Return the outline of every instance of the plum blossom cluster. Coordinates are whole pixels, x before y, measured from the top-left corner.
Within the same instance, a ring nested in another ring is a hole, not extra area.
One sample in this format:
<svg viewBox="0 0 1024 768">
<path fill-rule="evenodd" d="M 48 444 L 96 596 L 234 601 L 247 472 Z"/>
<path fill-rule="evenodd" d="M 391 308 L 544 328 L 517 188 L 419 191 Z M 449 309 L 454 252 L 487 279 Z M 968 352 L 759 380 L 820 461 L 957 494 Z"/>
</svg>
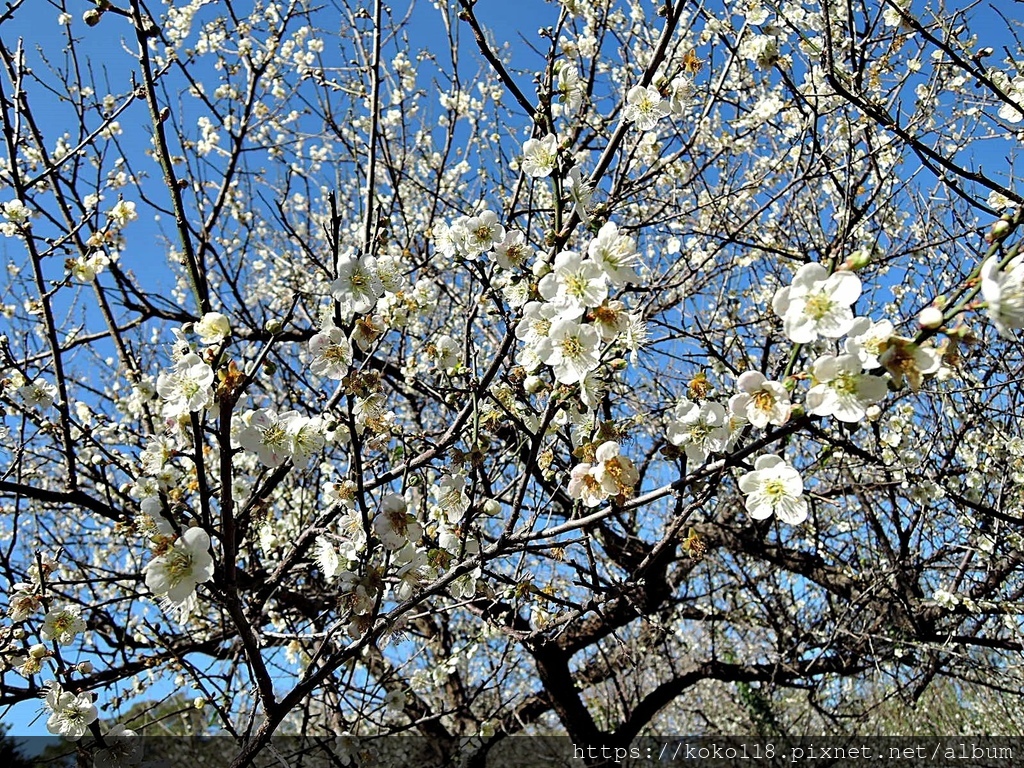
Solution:
<svg viewBox="0 0 1024 768">
<path fill-rule="evenodd" d="M 341 605 L 348 618 L 348 633 L 357 638 L 365 631 L 370 615 L 382 594 L 399 601 L 408 599 L 420 583 L 437 578 L 448 566 L 480 551 L 479 541 L 469 533 L 465 518 L 471 504 L 465 475 L 455 472 L 443 475 L 430 485 L 430 503 L 418 487 L 410 487 L 403 493 L 390 492 L 383 496 L 367 530 L 361 513 L 355 506 L 355 484 L 350 481 L 329 484 L 325 489 L 325 499 L 341 506 L 343 514 L 317 537 L 314 556 L 317 567 L 323 577 L 342 591 Z M 478 567 L 455 579 L 448 587 L 455 598 L 472 597 L 476 591 L 476 580 L 482 575 Z M 387 560 L 367 569 L 359 563 L 371 550 L 375 558 L 383 557 Z M 418 516 L 415 510 L 425 510 L 427 514 Z M 368 546 L 371 537 L 376 546 Z"/>
<path fill-rule="evenodd" d="M 297 466 L 304 468 L 325 445 L 324 423 L 321 417 L 307 417 L 293 410 L 287 411 L 279 414 L 272 409 L 261 408 L 247 411 L 242 414 L 239 427 L 235 436 L 238 444 L 246 450 L 254 453 L 262 464 L 268 467 L 277 467 L 290 460 Z"/>
<path fill-rule="evenodd" d="M 604 441 L 594 452 L 593 461 L 579 463 L 572 469 L 567 489 L 570 496 L 581 501 L 586 507 L 596 507 L 608 498 L 616 498 L 621 501 L 633 495 L 633 490 L 639 479 L 639 474 L 632 460 L 621 454 L 621 446 L 616 441 Z"/>
<path fill-rule="evenodd" d="M 46 724 L 47 730 L 52 734 L 61 736 L 70 741 L 78 741 L 84 736 L 90 725 L 98 719 L 98 709 L 92 701 L 92 695 L 87 692 L 77 694 L 64 690 L 58 682 L 49 680 L 44 701 L 44 708 L 49 714 Z"/>
<path fill-rule="evenodd" d="M 660 119 L 669 116 L 677 116 L 683 113 L 694 93 L 694 84 L 689 76 L 682 74 L 665 83 L 661 89 L 651 86 L 634 85 L 626 94 L 623 116 L 626 122 L 632 123 L 640 131 L 650 131 L 656 127 Z"/>
<path fill-rule="evenodd" d="M 888 386 L 887 377 L 874 372 L 884 370 L 897 388 L 907 382 L 913 391 L 919 389 L 925 377 L 936 374 L 941 366 L 941 355 L 930 343 L 918 344 L 910 339 L 897 336 L 893 324 L 887 320 L 874 322 L 868 318 L 854 316 L 853 306 L 861 294 L 862 286 L 856 275 L 849 271 L 828 272 L 822 265 L 813 262 L 804 265 L 797 271 L 791 284 L 778 290 L 772 301 L 773 310 L 783 321 L 783 332 L 790 341 L 799 344 L 810 344 L 820 340 L 837 342 L 846 336 L 840 354 L 826 353 L 816 358 L 810 366 L 811 387 L 804 400 L 807 413 L 820 416 L 832 416 L 841 421 L 851 423 L 863 420 L 869 407 L 884 399 Z"/>
<path fill-rule="evenodd" d="M 504 227 L 499 223 L 497 214 L 487 208 L 471 216 L 460 216 L 449 224 L 442 223 L 435 227 L 433 238 L 437 251 L 450 258 L 472 259 L 490 251 L 503 242 L 506 233 Z"/>
<path fill-rule="evenodd" d="M 633 238 L 620 232 L 614 222 L 607 222 L 589 244 L 585 254 L 575 251 L 563 251 L 557 254 L 551 267 L 543 264 L 537 290 L 540 298 L 526 303 L 515 333 L 524 346 L 523 363 L 528 372 L 534 372 L 542 365 L 550 366 L 556 380 L 565 385 L 580 384 L 585 404 L 589 405 L 585 380 L 600 364 L 603 352 L 617 340 L 629 345 L 629 330 L 642 321 L 627 311 L 624 303 L 609 297 L 610 287 L 620 288 L 640 280 L 638 270 L 640 263 Z"/>
</svg>

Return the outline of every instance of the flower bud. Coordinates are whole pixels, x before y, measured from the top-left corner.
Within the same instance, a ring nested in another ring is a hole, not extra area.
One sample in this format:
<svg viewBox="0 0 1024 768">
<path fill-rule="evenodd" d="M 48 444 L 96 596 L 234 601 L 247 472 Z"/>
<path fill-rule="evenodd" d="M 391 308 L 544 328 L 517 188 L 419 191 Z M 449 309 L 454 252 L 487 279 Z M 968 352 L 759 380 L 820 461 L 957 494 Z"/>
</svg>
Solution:
<svg viewBox="0 0 1024 768">
<path fill-rule="evenodd" d="M 921 328 L 931 330 L 940 328 L 944 322 L 944 316 L 942 310 L 933 305 L 925 308 L 918 314 L 918 321 Z"/>
<path fill-rule="evenodd" d="M 265 330 L 272 335 L 276 335 L 282 332 L 283 328 L 283 324 L 281 320 L 277 319 L 267 320 L 264 326 Z"/>
<path fill-rule="evenodd" d="M 29 650 L 29 655 L 34 659 L 40 659 L 46 657 L 48 654 L 48 650 L 44 644 L 34 644 Z"/>
<path fill-rule="evenodd" d="M 865 409 L 865 413 L 868 420 L 873 422 L 878 420 L 881 416 L 882 412 L 880 407 L 876 405 L 870 405 Z"/>
<path fill-rule="evenodd" d="M 90 27 L 94 27 L 99 23 L 102 16 L 102 12 L 96 9 L 90 9 L 83 14 L 83 21 Z"/>
<path fill-rule="evenodd" d="M 985 237 L 986 242 L 991 243 L 1001 240 L 1010 233 L 1011 225 L 1009 221 L 1004 218 L 994 222 L 989 231 Z"/>
<path fill-rule="evenodd" d="M 78 663 L 76 667 L 77 670 L 80 674 L 85 675 L 91 674 L 94 670 L 94 665 L 89 661 L 83 661 Z"/>
<path fill-rule="evenodd" d="M 488 498 L 483 501 L 483 510 L 485 514 L 492 516 L 498 514 L 501 510 L 501 505 L 496 499 Z"/>
<path fill-rule="evenodd" d="M 193 702 L 193 707 L 197 710 L 201 710 L 206 706 L 206 701 L 204 697 L 196 697 Z"/>
<path fill-rule="evenodd" d="M 543 390 L 545 386 L 544 380 L 540 377 L 536 375 L 531 375 L 526 377 L 523 384 L 525 391 L 531 394 L 535 394 Z"/>
</svg>

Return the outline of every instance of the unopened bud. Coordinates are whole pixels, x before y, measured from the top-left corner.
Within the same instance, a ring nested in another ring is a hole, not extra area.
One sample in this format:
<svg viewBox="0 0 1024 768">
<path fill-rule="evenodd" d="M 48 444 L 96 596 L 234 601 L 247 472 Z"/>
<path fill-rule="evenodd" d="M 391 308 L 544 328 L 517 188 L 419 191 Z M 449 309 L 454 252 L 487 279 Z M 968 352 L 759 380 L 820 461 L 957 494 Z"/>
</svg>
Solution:
<svg viewBox="0 0 1024 768">
<path fill-rule="evenodd" d="M 77 670 L 80 674 L 85 675 L 91 674 L 94 670 L 94 665 L 89 661 L 83 661 L 78 663 L 76 667 Z"/>
<path fill-rule="evenodd" d="M 276 335 L 282 332 L 283 328 L 283 324 L 281 320 L 277 319 L 273 319 L 265 322 L 264 328 L 267 332 L 273 335 Z"/>
<path fill-rule="evenodd" d="M 501 504 L 496 500 L 488 497 L 483 503 L 483 511 L 488 515 L 492 516 L 498 514 L 501 510 Z"/>
<path fill-rule="evenodd" d="M 535 394 L 543 390 L 545 386 L 545 381 L 540 377 L 535 375 L 531 375 L 526 377 L 523 384 L 525 391 L 531 394 Z"/>
<path fill-rule="evenodd" d="M 988 242 L 992 242 L 1003 239 L 1009 233 L 1011 226 L 1010 222 L 1005 219 L 998 219 L 992 226 L 986 239 Z"/>
<path fill-rule="evenodd" d="M 90 27 L 96 26 L 100 21 L 102 16 L 102 12 L 96 9 L 90 9 L 83 14 L 83 21 Z"/>
<path fill-rule="evenodd" d="M 880 418 L 882 412 L 880 407 L 876 405 L 871 405 L 865 409 L 865 414 L 868 420 L 873 422 Z"/>
<path fill-rule="evenodd" d="M 205 698 L 201 697 L 196 697 L 193 702 L 193 707 L 197 710 L 201 710 L 205 707 L 206 703 Z"/>
<path fill-rule="evenodd" d="M 856 271 L 862 269 L 870 264 L 872 260 L 872 253 L 866 249 L 859 249 L 850 255 L 841 266 L 841 269 L 849 271 Z"/>
<path fill-rule="evenodd" d="M 923 309 L 918 316 L 919 325 L 924 329 L 938 329 L 944 324 L 944 316 L 942 310 L 935 306 L 931 305 Z"/>
<path fill-rule="evenodd" d="M 34 644 L 29 650 L 29 655 L 35 659 L 40 659 L 46 657 L 48 654 L 48 650 L 44 644 Z"/>
</svg>

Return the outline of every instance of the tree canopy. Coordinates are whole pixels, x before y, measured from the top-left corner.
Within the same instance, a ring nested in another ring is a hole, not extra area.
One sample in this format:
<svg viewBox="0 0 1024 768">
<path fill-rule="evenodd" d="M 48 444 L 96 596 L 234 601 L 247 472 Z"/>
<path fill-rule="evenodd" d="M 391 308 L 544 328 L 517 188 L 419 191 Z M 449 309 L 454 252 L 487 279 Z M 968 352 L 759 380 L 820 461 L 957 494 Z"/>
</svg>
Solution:
<svg viewBox="0 0 1024 768">
<path fill-rule="evenodd" d="M 1024 55 L 1017 22 L 993 7 L 939 0 L 715 0 L 393 4 L 339 0 L 94 0 L 11 0 L 0 13 L 0 310 L 0 604 L 0 709 L 41 699 L 47 726 L 105 765 L 138 762 L 132 739 L 160 732 L 162 717 L 134 718 L 148 700 L 185 736 L 222 735 L 220 759 L 237 767 L 272 761 L 274 736 L 300 734 L 329 765 L 357 760 L 379 737 L 402 735 L 437 764 L 485 757 L 512 736 L 569 736 L 573 743 L 625 747 L 656 733 L 840 734 L 929 729 L 1021 730 L 1024 443 L 1021 394 L 1024 273 L 1015 167 L 1024 116 Z M 909 714 L 930 701 L 933 720 Z"/>
</svg>

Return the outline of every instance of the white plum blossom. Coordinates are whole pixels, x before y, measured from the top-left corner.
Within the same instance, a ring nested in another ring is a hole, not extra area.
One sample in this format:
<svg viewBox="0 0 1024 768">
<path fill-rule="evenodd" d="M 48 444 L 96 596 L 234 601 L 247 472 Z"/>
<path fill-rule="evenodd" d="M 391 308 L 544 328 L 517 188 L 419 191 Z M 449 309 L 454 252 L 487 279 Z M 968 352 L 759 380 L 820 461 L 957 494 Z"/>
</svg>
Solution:
<svg viewBox="0 0 1024 768">
<path fill-rule="evenodd" d="M 999 259 L 993 256 L 987 259 L 981 267 L 981 291 L 987 305 L 988 314 L 1000 335 L 1006 338 L 1015 338 L 1014 330 L 1024 328 L 1024 256 L 1018 255 L 1011 260 L 1004 269 L 1000 270 Z"/>
<path fill-rule="evenodd" d="M 597 331 L 592 325 L 579 323 L 575 319 L 561 318 L 552 323 L 550 333 L 538 350 L 538 355 L 544 363 L 551 366 L 558 381 L 564 384 L 576 384 L 600 364 L 600 337 Z"/>
<path fill-rule="evenodd" d="M 465 490 L 466 486 L 466 478 L 460 474 L 446 474 L 435 484 L 430 488 L 435 500 L 433 511 L 437 518 L 452 525 L 458 525 L 470 505 L 470 500 Z"/>
<path fill-rule="evenodd" d="M 61 645 L 70 645 L 78 634 L 85 631 L 86 623 L 81 617 L 81 608 L 72 604 L 64 607 L 51 609 L 45 616 L 41 632 L 43 638 Z"/>
<path fill-rule="evenodd" d="M 289 459 L 292 451 L 291 436 L 288 431 L 287 421 L 283 418 L 284 414 L 280 417 L 271 409 L 249 410 L 242 415 L 240 428 L 237 435 L 237 439 L 242 448 L 256 453 L 260 462 L 269 467 L 277 467 Z"/>
<path fill-rule="evenodd" d="M 754 470 L 741 476 L 738 481 L 739 488 L 746 495 L 745 509 L 752 518 L 759 520 L 766 519 L 774 514 L 780 520 L 791 525 L 798 525 L 808 517 L 807 501 L 803 496 L 803 482 L 799 473 L 778 455 L 760 455 L 755 462 Z"/>
<path fill-rule="evenodd" d="M 142 741 L 136 732 L 119 723 L 113 726 L 103 737 L 106 746 L 95 751 L 94 756 L 94 768 L 125 768 L 139 764 L 143 759 Z"/>
<path fill-rule="evenodd" d="M 567 491 L 570 497 L 581 501 L 585 507 L 596 507 L 609 497 L 609 492 L 595 474 L 596 467 L 593 463 L 584 462 L 574 466 L 570 473 Z"/>
<path fill-rule="evenodd" d="M 864 370 L 871 370 L 880 367 L 879 357 L 882 353 L 889 338 L 893 336 L 895 329 L 891 321 L 885 319 L 875 322 L 865 317 L 856 317 L 848 332 L 849 336 L 844 342 L 844 349 L 847 354 L 857 355 L 861 361 Z"/>
<path fill-rule="evenodd" d="M 210 581 L 214 574 L 213 560 L 209 550 L 211 542 L 209 535 L 201 528 L 193 527 L 188 529 L 167 549 L 148 563 L 144 568 L 146 584 L 155 595 L 165 596 L 172 607 L 188 611 L 193 603 L 198 584 Z"/>
<path fill-rule="evenodd" d="M 595 452 L 595 465 L 593 471 L 593 476 L 609 496 L 632 496 L 633 489 L 639 480 L 639 474 L 632 460 L 622 455 L 619 443 L 612 441 L 606 441 L 599 446 Z"/>
<path fill-rule="evenodd" d="M 119 200 L 108 213 L 109 218 L 116 224 L 121 227 L 125 226 L 128 223 L 137 219 L 136 204 L 133 202 L 123 200 Z"/>
<path fill-rule="evenodd" d="M 669 86 L 669 110 L 672 115 L 681 115 L 689 104 L 695 92 L 695 86 L 693 80 L 689 76 L 681 75 L 672 80 Z"/>
<path fill-rule="evenodd" d="M 862 287 L 859 278 L 851 272 L 837 272 L 830 275 L 822 265 L 813 262 L 804 265 L 798 270 L 791 285 L 780 289 L 776 292 L 772 304 L 775 313 L 783 319 L 785 336 L 792 341 L 801 344 L 813 342 L 820 337 L 836 339 L 846 334 L 852 326 L 854 318 L 851 308 L 860 295 Z"/>
<path fill-rule="evenodd" d="M 478 214 L 469 218 L 465 225 L 467 233 L 465 241 L 466 256 L 473 257 L 491 250 L 505 239 L 505 229 L 498 221 L 497 216 L 493 211 L 483 210 Z"/>
<path fill-rule="evenodd" d="M 597 235 L 588 246 L 588 254 L 615 287 L 622 287 L 629 283 L 640 283 L 640 277 L 635 268 L 640 264 L 633 237 L 619 233 L 617 226 L 612 222 L 608 222 L 602 226 Z"/>
<path fill-rule="evenodd" d="M 297 467 L 306 467 L 311 460 L 325 445 L 322 420 L 318 417 L 306 417 L 294 411 L 288 411 L 280 417 L 288 436 L 291 459 Z"/>
<path fill-rule="evenodd" d="M 589 209 L 593 192 L 593 186 L 589 179 L 584 179 L 578 165 L 569 170 L 564 179 L 564 187 L 572 204 L 571 212 L 579 217 L 586 225 L 590 225 Z"/>
<path fill-rule="evenodd" d="M 310 363 L 310 371 L 315 375 L 322 376 L 334 380 L 341 380 L 347 373 L 352 362 L 353 354 L 352 347 L 343 330 L 331 325 L 324 328 L 312 337 L 308 344 L 308 350 L 313 359 Z"/>
<path fill-rule="evenodd" d="M 47 409 L 53 405 L 58 394 L 58 388 L 53 384 L 42 379 L 37 379 L 18 388 L 18 395 L 26 406 L 32 408 Z"/>
<path fill-rule="evenodd" d="M 882 400 L 887 392 L 886 380 L 882 377 L 862 373 L 861 360 L 855 355 L 847 354 L 838 356 L 824 355 L 818 358 L 812 366 L 812 379 L 814 384 L 807 394 L 805 404 L 809 413 L 821 416 L 834 416 L 841 421 L 851 423 L 862 421 L 865 417 L 867 407 Z"/>
<path fill-rule="evenodd" d="M 210 407 L 214 402 L 213 382 L 215 377 L 212 368 L 195 353 L 187 353 L 176 362 L 172 373 L 161 372 L 158 378 L 156 388 L 159 395 L 164 400 L 163 413 L 165 417 L 175 418 Z"/>
<path fill-rule="evenodd" d="M 530 177 L 541 178 L 549 176 L 555 166 L 557 159 L 557 136 L 549 133 L 540 139 L 532 138 L 527 140 L 523 145 L 523 159 L 521 165 L 523 173 Z"/>
<path fill-rule="evenodd" d="M 667 435 L 671 444 L 684 449 L 689 460 L 695 462 L 704 462 L 710 453 L 722 451 L 727 446 L 730 435 L 729 424 L 725 407 L 718 403 L 708 401 L 700 404 L 684 399 L 674 409 L 667 430 Z"/>
<path fill-rule="evenodd" d="M 599 306 L 608 297 L 608 289 L 606 276 L 597 262 L 586 258 L 574 251 L 562 251 L 555 258 L 552 271 L 543 277 L 538 284 L 538 291 L 542 297 L 560 308 L 562 317 L 572 319 L 581 317 L 587 308 Z"/>
<path fill-rule="evenodd" d="M 212 345 L 217 344 L 224 340 L 231 332 L 230 322 L 226 316 L 218 312 L 210 312 L 203 315 L 200 321 L 195 324 L 194 329 L 200 336 L 200 342 L 205 345 Z"/>
<path fill-rule="evenodd" d="M 354 314 L 362 314 L 370 311 L 384 292 L 384 287 L 376 271 L 376 259 L 371 256 L 360 257 L 352 252 L 340 258 L 338 266 L 338 275 L 331 285 L 331 294 L 338 301 L 341 312 L 345 317 L 350 317 Z"/>
<path fill-rule="evenodd" d="M 656 88 L 637 85 L 629 90 L 626 97 L 626 103 L 623 116 L 626 121 L 634 123 L 639 130 L 647 131 L 653 129 L 661 118 L 669 114 L 669 110 L 663 103 L 663 99 L 660 93 Z"/>
<path fill-rule="evenodd" d="M 44 708 L 50 712 L 46 725 L 48 731 L 52 734 L 61 736 L 70 741 L 78 741 L 85 735 L 89 725 L 98 719 L 98 708 L 93 704 L 91 694 L 86 692 L 77 695 L 64 689 L 55 681 L 51 681 L 47 684 L 49 688 L 44 701 Z"/>
<path fill-rule="evenodd" d="M 575 113 L 581 105 L 585 91 L 585 86 L 580 77 L 578 69 L 574 64 L 566 62 L 561 65 L 558 70 L 558 81 L 556 90 L 558 102 L 563 106 L 563 114 L 571 115 Z"/>
<path fill-rule="evenodd" d="M 789 393 L 782 384 L 767 379 L 762 373 L 755 371 L 746 371 L 737 378 L 738 393 L 732 396 L 729 401 L 729 410 L 735 416 L 740 416 L 755 427 L 765 429 L 769 423 L 778 426 L 785 424 L 788 420 L 792 409 Z"/>
<path fill-rule="evenodd" d="M 422 528 L 408 512 L 408 506 L 404 497 L 396 493 L 392 493 L 385 496 L 382 501 L 380 510 L 373 522 L 373 528 L 385 548 L 392 551 L 399 550 L 411 543 L 416 544 L 422 535 Z"/>
<path fill-rule="evenodd" d="M 494 245 L 494 261 L 503 269 L 509 270 L 522 268 L 533 256 L 534 250 L 526 243 L 524 233 L 518 230 L 508 230 L 502 242 Z"/>
</svg>

